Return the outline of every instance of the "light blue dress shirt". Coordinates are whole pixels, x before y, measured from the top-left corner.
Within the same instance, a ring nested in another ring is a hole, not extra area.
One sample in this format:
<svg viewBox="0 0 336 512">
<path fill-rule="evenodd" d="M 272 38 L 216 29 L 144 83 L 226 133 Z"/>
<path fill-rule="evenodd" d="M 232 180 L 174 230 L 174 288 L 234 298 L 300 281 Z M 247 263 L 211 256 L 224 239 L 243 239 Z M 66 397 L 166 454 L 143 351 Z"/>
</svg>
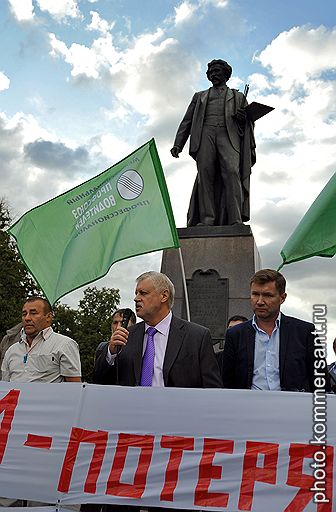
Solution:
<svg viewBox="0 0 336 512">
<path fill-rule="evenodd" d="M 279 361 L 280 333 L 280 327 L 281 313 L 279 313 L 271 336 L 257 326 L 255 314 L 253 317 L 252 324 L 255 330 L 255 345 L 254 366 L 251 390 L 252 389 L 259 390 L 281 390 L 280 382 Z"/>
</svg>

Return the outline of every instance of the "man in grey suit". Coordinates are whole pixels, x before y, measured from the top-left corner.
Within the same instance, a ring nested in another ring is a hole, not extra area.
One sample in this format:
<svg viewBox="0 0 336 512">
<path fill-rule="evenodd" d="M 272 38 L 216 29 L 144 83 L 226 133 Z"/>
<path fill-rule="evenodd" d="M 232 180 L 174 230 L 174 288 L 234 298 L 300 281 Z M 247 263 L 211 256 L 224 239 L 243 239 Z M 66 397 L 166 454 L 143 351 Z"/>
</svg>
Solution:
<svg viewBox="0 0 336 512">
<path fill-rule="evenodd" d="M 136 314 L 144 321 L 131 326 L 128 330 L 120 327 L 114 332 L 109 343 L 96 359 L 94 371 L 94 382 L 100 384 L 116 384 L 130 386 L 188 387 L 193 388 L 221 388 L 222 384 L 218 365 L 216 361 L 209 330 L 199 325 L 185 321 L 174 316 L 171 311 L 174 299 L 174 285 L 165 274 L 151 271 L 138 276 L 135 294 Z M 162 510 L 166 512 L 174 509 L 163 509 L 159 507 L 150 509 L 151 511 Z M 127 507 L 117 507 L 121 510 L 128 510 Z"/>
<path fill-rule="evenodd" d="M 192 194 L 187 219 L 187 226 L 202 225 L 226 225 L 239 224 L 249 219 L 249 184 L 251 169 L 255 162 L 255 145 L 253 131 L 253 123 L 247 120 L 245 109 L 247 105 L 246 97 L 237 91 L 229 88 L 226 84 L 232 73 L 232 67 L 225 61 L 218 59 L 208 63 L 207 76 L 214 86 L 209 89 L 195 93 L 183 119 L 178 129 L 171 153 L 174 157 L 178 157 L 190 134 L 190 155 L 196 160 L 198 173 Z"/>
<path fill-rule="evenodd" d="M 215 357 L 209 330 L 202 326 L 175 317 L 171 311 L 175 293 L 173 284 L 165 274 L 151 271 L 139 276 L 136 281 L 137 285 L 135 293 L 136 315 L 144 321 L 131 326 L 129 330 L 119 327 L 112 335 L 110 342 L 97 358 L 94 370 L 94 382 L 102 384 L 116 384 L 117 377 L 120 385 L 135 386 L 140 385 L 143 357 L 145 352 L 148 336 L 146 332 L 149 327 L 155 327 L 157 331 L 154 336 L 155 353 L 152 386 L 205 388 L 222 387 L 218 366 Z"/>
</svg>

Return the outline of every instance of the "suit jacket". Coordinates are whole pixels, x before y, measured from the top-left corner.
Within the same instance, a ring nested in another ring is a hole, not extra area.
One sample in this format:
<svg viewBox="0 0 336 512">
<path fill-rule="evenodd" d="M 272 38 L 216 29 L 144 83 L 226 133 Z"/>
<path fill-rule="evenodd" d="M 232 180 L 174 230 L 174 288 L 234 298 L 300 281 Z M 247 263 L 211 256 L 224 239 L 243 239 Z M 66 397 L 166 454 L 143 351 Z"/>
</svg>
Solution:
<svg viewBox="0 0 336 512">
<path fill-rule="evenodd" d="M 243 194 L 242 219 L 244 222 L 250 220 L 250 204 L 249 199 L 251 167 L 253 166 L 256 160 L 254 135 L 252 122 L 247 121 L 245 125 L 245 130 L 241 131 L 234 116 L 238 108 L 243 108 L 248 104 L 243 94 L 235 90 L 228 88 L 225 103 L 224 120 L 229 142 L 234 149 L 240 154 L 240 174 Z M 210 89 L 195 93 L 180 124 L 173 144 L 182 150 L 190 134 L 190 142 L 189 153 L 196 161 L 198 152 L 202 151 L 201 140 L 204 121 L 209 94 Z M 187 226 L 193 226 L 200 222 L 198 200 L 198 181 L 196 177 L 193 189 L 189 208 L 187 216 Z M 224 220 L 219 217 L 219 225 L 226 224 Z"/>
<path fill-rule="evenodd" d="M 315 329 L 313 324 L 281 314 L 280 329 L 279 364 L 281 390 L 314 392 L 314 337 L 312 333 Z M 252 381 L 254 365 L 255 339 L 255 331 L 250 320 L 229 329 L 226 334 L 222 365 L 222 380 L 225 388 L 251 389 Z M 330 391 L 330 387 L 325 359 L 323 363 L 319 362 L 319 372 L 323 373 L 326 379 L 326 390 Z"/>
<path fill-rule="evenodd" d="M 200 144 L 204 120 L 210 89 L 205 90 L 195 93 L 182 121 L 181 122 L 177 132 L 174 144 L 182 150 L 190 134 L 190 144 L 189 153 L 195 160 Z M 228 88 L 225 105 L 224 120 L 230 142 L 233 148 L 240 153 L 241 139 L 236 121 L 233 116 L 236 112 L 237 108 L 243 107 L 247 104 L 243 94 Z"/>
<path fill-rule="evenodd" d="M 201 326 L 172 316 L 163 367 L 163 379 L 166 387 L 205 388 L 222 387 L 219 368 L 214 353 L 209 330 Z M 93 382 L 100 384 L 116 384 L 130 386 L 138 386 L 140 382 L 142 362 L 144 331 L 144 321 L 129 328 L 129 336 L 127 345 L 123 348 L 117 357 L 114 365 L 109 365 L 106 360 L 107 344 L 97 355 L 94 369 Z"/>
</svg>

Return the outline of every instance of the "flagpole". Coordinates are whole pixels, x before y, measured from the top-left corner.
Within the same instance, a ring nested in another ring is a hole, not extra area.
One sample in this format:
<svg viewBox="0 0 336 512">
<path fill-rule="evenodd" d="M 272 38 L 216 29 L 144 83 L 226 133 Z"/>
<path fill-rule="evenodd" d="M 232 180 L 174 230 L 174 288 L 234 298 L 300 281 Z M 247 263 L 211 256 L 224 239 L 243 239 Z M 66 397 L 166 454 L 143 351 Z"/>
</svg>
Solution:
<svg viewBox="0 0 336 512">
<path fill-rule="evenodd" d="M 185 300 L 186 312 L 187 320 L 190 321 L 190 314 L 189 301 L 185 275 L 183 259 L 182 254 L 181 247 L 179 247 L 178 250 L 180 263 L 182 278 L 184 293 Z"/>
</svg>

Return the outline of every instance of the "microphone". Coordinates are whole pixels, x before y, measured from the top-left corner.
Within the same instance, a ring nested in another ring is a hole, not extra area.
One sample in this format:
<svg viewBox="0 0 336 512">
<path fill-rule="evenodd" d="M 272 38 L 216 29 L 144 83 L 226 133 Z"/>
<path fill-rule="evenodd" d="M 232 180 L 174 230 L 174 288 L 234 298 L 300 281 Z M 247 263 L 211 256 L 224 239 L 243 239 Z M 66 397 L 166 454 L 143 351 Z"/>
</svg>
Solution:
<svg viewBox="0 0 336 512">
<path fill-rule="evenodd" d="M 131 309 L 127 308 L 126 308 L 123 314 L 123 319 L 120 327 L 127 328 L 129 322 L 133 312 L 132 311 Z"/>
<path fill-rule="evenodd" d="M 121 327 L 126 328 L 127 328 L 129 322 L 133 312 L 132 311 L 130 308 L 126 308 L 123 314 L 123 318 L 121 323 Z M 116 352 L 118 357 L 118 355 L 122 348 L 121 346 L 118 346 Z"/>
<path fill-rule="evenodd" d="M 133 312 L 132 311 L 130 308 L 126 308 L 123 314 L 123 318 L 121 323 L 121 327 L 126 328 L 127 328 L 128 325 Z M 118 346 L 116 351 L 117 355 L 118 356 L 122 348 L 121 346 Z"/>
<path fill-rule="evenodd" d="M 130 308 L 126 308 L 123 314 L 123 318 L 120 326 L 126 329 L 129 323 L 131 317 L 133 313 L 131 309 Z M 117 347 L 116 354 L 116 384 L 119 385 L 119 354 L 122 348 L 120 345 Z"/>
</svg>

